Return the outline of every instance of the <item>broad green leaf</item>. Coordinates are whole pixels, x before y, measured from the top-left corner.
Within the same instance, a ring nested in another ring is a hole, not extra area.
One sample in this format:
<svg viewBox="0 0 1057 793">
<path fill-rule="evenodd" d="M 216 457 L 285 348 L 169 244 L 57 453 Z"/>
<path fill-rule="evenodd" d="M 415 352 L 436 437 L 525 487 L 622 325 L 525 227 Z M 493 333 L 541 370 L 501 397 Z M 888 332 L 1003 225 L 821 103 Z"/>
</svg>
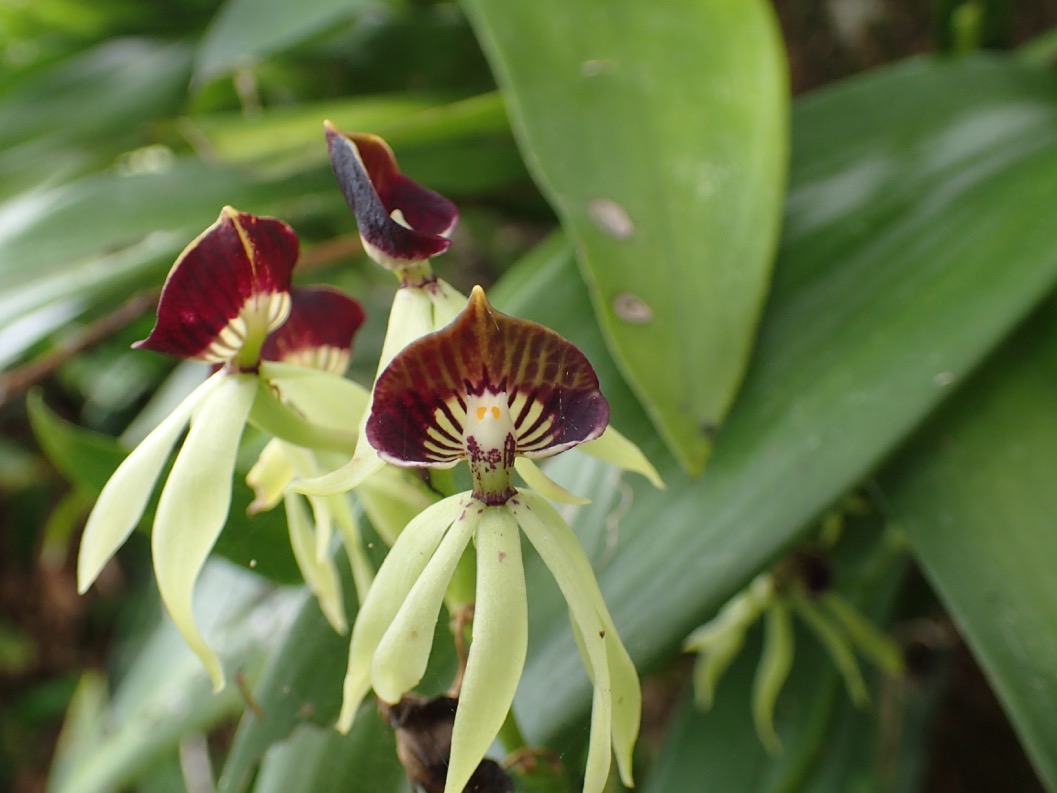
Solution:
<svg viewBox="0 0 1057 793">
<path fill-rule="evenodd" d="M 1057 392 L 1057 309 L 1052 303 L 990 361 L 889 467 L 881 483 L 916 557 L 968 643 L 1010 717 L 1036 769 L 1050 791 L 1057 790 L 1057 579 L 1057 536 L 1052 519 L 1057 512 L 1057 414 L 1053 409 Z"/>
<path fill-rule="evenodd" d="M 49 793 L 101 793 L 126 788 L 167 754 L 172 754 L 188 734 L 206 730 L 224 718 L 237 714 L 245 707 L 237 687 L 232 686 L 215 696 L 202 665 L 187 647 L 171 622 L 165 620 L 155 629 L 119 685 L 95 731 L 60 749 L 56 764 L 56 775 L 49 783 Z M 256 577 L 227 565 L 211 563 L 201 579 L 202 625 L 222 645 L 228 662 L 252 676 L 291 620 L 292 592 L 272 589 Z"/>
<path fill-rule="evenodd" d="M 303 0 L 293 3 L 282 0 L 227 0 L 206 31 L 196 57 L 195 80 L 202 81 L 237 68 L 255 65 L 261 58 L 297 44 L 341 22 L 350 22 L 372 5 L 368 0 Z"/>
<path fill-rule="evenodd" d="M 795 111 L 792 189 L 775 284 L 752 367 L 703 477 L 690 481 L 655 440 L 642 446 L 669 488 L 661 492 L 632 477 L 615 478 L 601 466 L 592 488 L 578 485 L 561 472 L 591 469 L 571 453 L 559 456 L 546 472 L 562 485 L 594 501 L 579 514 L 568 511 L 594 563 L 617 626 L 641 669 L 659 660 L 804 530 L 810 521 L 854 486 L 948 394 L 1057 282 L 1057 232 L 1050 218 L 1057 199 L 1057 84 L 1049 74 L 1006 61 L 984 58 L 953 61 L 912 61 L 842 84 L 801 101 Z M 564 606 L 539 568 L 528 574 L 533 603 L 529 660 L 522 688 L 549 695 L 519 700 L 527 733 L 548 733 L 587 709 L 589 688 L 564 623 Z M 559 248 L 559 264 L 540 270 L 547 283 L 506 296 L 499 308 L 543 321 L 593 353 L 601 344 L 587 313 L 588 298 Z M 609 391 L 618 428 L 637 441 L 649 434 L 617 391 Z M 598 355 L 592 358 L 605 385 L 614 365 Z"/>
<path fill-rule="evenodd" d="M 371 793 L 405 793 L 407 789 L 407 776 L 397 757 L 392 729 L 378 716 L 370 715 L 360 721 L 347 736 L 331 729 L 302 724 L 287 741 L 275 744 L 263 759 L 252 793 L 359 793 L 368 789 Z"/>
<path fill-rule="evenodd" d="M 699 474 L 744 373 L 768 283 L 781 215 L 787 151 L 787 95 L 784 52 L 769 4 L 760 0 L 732 3 L 718 0 L 612 4 L 601 2 L 464 0 L 509 103 L 512 120 L 531 170 L 555 207 L 578 252 L 596 311 L 618 364 L 672 451 L 687 470 Z"/>
</svg>

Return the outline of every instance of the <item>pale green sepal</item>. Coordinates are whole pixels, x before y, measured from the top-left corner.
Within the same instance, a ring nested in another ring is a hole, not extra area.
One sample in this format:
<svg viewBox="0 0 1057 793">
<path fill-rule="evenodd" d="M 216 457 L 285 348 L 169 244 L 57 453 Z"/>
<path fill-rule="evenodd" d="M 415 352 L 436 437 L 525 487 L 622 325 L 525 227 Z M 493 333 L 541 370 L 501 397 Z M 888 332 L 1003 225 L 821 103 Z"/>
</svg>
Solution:
<svg viewBox="0 0 1057 793">
<path fill-rule="evenodd" d="M 333 520 L 329 501 L 326 497 L 308 496 L 314 519 L 314 551 L 317 563 L 322 564 L 329 560 L 331 543 L 333 536 Z M 306 449 L 289 444 L 284 444 L 284 451 L 294 467 L 296 474 L 303 476 L 312 476 L 318 474 L 319 470 L 316 454 Z"/>
<path fill-rule="evenodd" d="M 343 702 L 337 725 L 338 730 L 346 734 L 350 729 L 362 699 L 370 688 L 371 660 L 383 636 L 449 527 L 463 511 L 471 500 L 467 494 L 458 494 L 436 503 L 409 523 L 390 550 L 362 604 L 352 630 L 348 666 L 343 686 Z"/>
<path fill-rule="evenodd" d="M 506 720 L 523 670 L 527 648 L 527 597 L 518 525 L 508 509 L 502 506 L 486 509 L 475 534 L 477 558 L 477 589 L 471 644 L 452 733 L 451 751 L 445 790 L 463 790 Z"/>
<path fill-rule="evenodd" d="M 655 468 L 640 450 L 638 446 L 609 425 L 600 437 L 576 447 L 581 451 L 624 470 L 640 474 L 658 489 L 666 489 L 666 486 Z"/>
<path fill-rule="evenodd" d="M 757 576 L 747 588 L 740 592 L 723 606 L 716 617 L 690 634 L 684 643 L 684 651 L 697 653 L 693 676 L 695 699 L 697 706 L 704 711 L 711 708 L 717 683 L 733 661 L 743 645 L 747 630 L 775 600 L 774 580 L 770 573 L 764 573 Z"/>
<path fill-rule="evenodd" d="M 376 376 L 380 375 L 396 355 L 412 342 L 435 330 L 433 302 L 426 290 L 421 287 L 404 287 L 397 290 L 392 304 L 385 338 L 383 344 Z"/>
<path fill-rule="evenodd" d="M 904 665 L 903 655 L 898 644 L 886 633 L 876 626 L 850 603 L 838 594 L 831 592 L 821 597 L 821 603 L 848 635 L 860 653 L 872 661 L 888 675 L 898 675 L 903 671 Z"/>
<path fill-rule="evenodd" d="M 774 714 L 776 702 L 792 668 L 795 649 L 792 619 L 789 604 L 779 599 L 767 611 L 764 620 L 764 633 L 763 648 L 754 680 L 752 695 L 752 710 L 757 734 L 767 750 L 772 753 L 781 751 L 781 744 L 774 726 Z"/>
<path fill-rule="evenodd" d="M 152 554 L 159 593 L 176 626 L 189 646 L 205 665 L 217 691 L 224 686 L 224 675 L 219 659 L 198 630 L 193 613 L 193 592 L 195 581 L 226 521 L 230 506 L 233 471 L 240 438 L 258 390 L 257 375 L 226 375 L 193 417 L 190 429 L 160 496 L 152 536 Z"/>
<path fill-rule="evenodd" d="M 296 562 L 308 588 L 314 594 L 327 621 L 338 633 L 343 634 L 347 631 L 347 622 L 345 614 L 340 582 L 336 568 L 330 559 L 319 560 L 315 552 L 314 531 L 301 498 L 293 494 L 288 494 L 284 497 L 290 541 Z"/>
<path fill-rule="evenodd" d="M 696 706 L 703 711 L 708 711 L 712 706 L 717 684 L 742 648 L 745 638 L 745 630 L 741 628 L 733 628 L 723 633 L 712 636 L 707 643 L 700 645 L 686 645 L 686 649 L 697 652 L 692 678 Z"/>
<path fill-rule="evenodd" d="M 575 627 L 590 664 L 590 674 L 594 691 L 588 754 L 585 772 L 584 793 L 601 793 L 608 777 L 612 758 L 611 741 L 615 742 L 612 706 L 613 698 L 607 648 L 607 642 L 619 642 L 619 637 L 597 608 L 601 600 L 596 581 L 580 545 L 572 531 L 551 506 L 538 494 L 522 492 L 507 502 L 518 523 L 557 583 L 570 609 Z M 630 750 L 621 745 L 617 750 L 623 757 L 618 756 L 622 779 L 629 787 L 632 783 Z M 636 677 L 634 692 L 620 692 L 626 704 L 637 704 L 636 711 L 641 712 L 641 695 Z M 622 744 L 628 731 L 638 732 L 638 716 L 636 712 L 633 725 L 627 725 L 621 729 Z M 585 563 L 589 574 L 584 576 Z"/>
<path fill-rule="evenodd" d="M 363 603 L 374 577 L 374 570 L 366 555 L 358 522 L 347 497 L 343 495 L 324 496 L 328 503 L 341 537 L 351 569 L 358 602 Z"/>
<path fill-rule="evenodd" d="M 621 639 L 603 598 L 589 560 L 574 532 L 554 507 L 539 495 L 528 491 L 523 491 L 514 499 L 524 502 L 514 508 L 515 515 L 524 529 L 523 515 L 529 521 L 536 519 L 561 556 L 571 567 L 604 625 L 607 668 L 612 688 L 612 740 L 622 781 L 627 787 L 632 785 L 632 754 L 639 730 L 642 706 L 641 689 L 637 671 Z"/>
<path fill-rule="evenodd" d="M 372 525 L 390 548 L 398 535 L 412 518 L 438 500 L 437 494 L 430 490 L 419 480 L 413 478 L 409 471 L 391 466 L 385 466 L 362 485 L 357 492 L 357 498 Z"/>
<path fill-rule="evenodd" d="M 524 481 L 526 485 L 550 500 L 563 504 L 582 505 L 591 503 L 589 499 L 571 493 L 544 473 L 540 467 L 531 459 L 524 457 L 516 457 L 514 465 L 515 469 Z"/>
<path fill-rule="evenodd" d="M 340 468 L 321 476 L 297 480 L 289 485 L 292 490 L 306 495 L 325 496 L 349 492 L 382 468 L 385 464 L 361 434 L 359 443 L 352 459 Z"/>
<path fill-rule="evenodd" d="M 281 401 L 268 381 L 254 377 L 259 384 L 260 396 L 254 402 L 251 419 L 254 424 L 268 434 L 297 446 L 319 451 L 332 451 L 352 454 L 356 447 L 356 436 L 348 431 L 318 425 L 311 422 L 289 405 Z"/>
<path fill-rule="evenodd" d="M 314 424 L 335 428 L 342 430 L 360 423 L 369 406 L 370 392 L 358 383 L 331 372 L 272 361 L 263 361 L 260 365 L 260 374 L 278 386 L 283 398 L 289 401 Z"/>
<path fill-rule="evenodd" d="M 433 330 L 438 330 L 450 324 L 467 305 L 468 298 L 442 279 L 438 278 L 433 284 L 425 288 L 433 306 Z"/>
<path fill-rule="evenodd" d="M 451 525 L 427 564 L 410 590 L 379 643 L 373 656 L 371 671 L 371 684 L 377 694 L 384 702 L 395 703 L 421 680 L 427 665 L 443 599 L 454 571 L 481 519 L 481 505 L 471 504 Z"/>
<path fill-rule="evenodd" d="M 159 424 L 130 453 L 117 468 L 101 492 L 85 526 L 78 559 L 78 591 L 82 594 L 90 587 L 108 561 L 129 536 L 141 518 L 159 475 L 194 409 L 215 389 L 224 377 L 223 373 L 218 372 L 197 387 Z"/>
<path fill-rule="evenodd" d="M 865 707 L 869 702 L 869 694 L 857 660 L 850 642 L 843 632 L 824 615 L 816 604 L 803 594 L 795 593 L 789 597 L 793 607 L 797 614 L 808 626 L 824 646 L 844 679 L 845 686 L 852 701 L 859 707 Z"/>
<path fill-rule="evenodd" d="M 246 483 L 255 493 L 254 501 L 248 506 L 247 513 L 254 514 L 274 508 L 282 499 L 284 491 L 295 474 L 294 466 L 283 447 L 283 442 L 273 438 L 263 448 L 257 460 L 246 475 Z"/>
</svg>

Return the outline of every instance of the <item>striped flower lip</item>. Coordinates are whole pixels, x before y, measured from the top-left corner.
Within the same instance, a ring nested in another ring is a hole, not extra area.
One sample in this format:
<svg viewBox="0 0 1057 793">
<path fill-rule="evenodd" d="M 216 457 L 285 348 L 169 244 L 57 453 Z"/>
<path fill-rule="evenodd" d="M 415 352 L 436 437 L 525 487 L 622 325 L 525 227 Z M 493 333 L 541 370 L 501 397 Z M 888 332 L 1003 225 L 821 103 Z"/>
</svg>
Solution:
<svg viewBox="0 0 1057 793">
<path fill-rule="evenodd" d="M 424 187 L 400 173 L 392 150 L 382 138 L 369 134 L 346 134 L 325 121 L 328 149 L 334 172 L 345 199 L 355 215 L 365 250 L 371 258 L 386 268 L 400 271 L 413 266 L 447 250 L 450 244 L 448 237 L 458 221 L 458 211 L 453 203 L 441 195 Z"/>
<path fill-rule="evenodd" d="M 261 346 L 269 333 L 283 324 L 289 314 L 291 273 L 299 255 L 299 241 L 291 228 L 276 218 L 258 217 L 225 206 L 217 220 L 181 253 L 168 275 L 161 294 L 155 326 L 148 337 L 132 346 L 188 359 L 217 363 L 233 363 L 239 369 L 251 369 L 257 365 Z"/>
<path fill-rule="evenodd" d="M 290 313 L 285 323 L 268 336 L 261 349 L 261 358 L 339 374 L 343 374 L 348 365 L 354 336 L 365 319 L 364 311 L 357 301 L 335 288 L 321 287 L 294 288 L 290 294 Z"/>
<path fill-rule="evenodd" d="M 447 327 L 413 342 L 395 357 L 376 382 L 372 411 L 366 427 L 367 438 L 383 460 L 400 466 L 450 467 L 467 458 L 474 481 L 474 496 L 489 505 L 501 505 L 514 495 L 512 472 L 515 457 L 544 458 L 600 436 L 608 423 L 610 407 L 600 391 L 597 376 L 582 351 L 556 333 L 536 323 L 507 316 L 493 309 L 479 286 L 474 288 L 465 310 Z"/>
</svg>

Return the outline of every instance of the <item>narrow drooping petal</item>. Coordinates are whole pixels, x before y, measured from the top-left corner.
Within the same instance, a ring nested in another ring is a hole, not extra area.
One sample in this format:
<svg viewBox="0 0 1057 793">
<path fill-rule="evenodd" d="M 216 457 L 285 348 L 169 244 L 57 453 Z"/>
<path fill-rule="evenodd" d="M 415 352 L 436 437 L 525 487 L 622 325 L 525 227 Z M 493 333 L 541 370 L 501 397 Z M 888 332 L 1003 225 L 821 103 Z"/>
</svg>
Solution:
<svg viewBox="0 0 1057 793">
<path fill-rule="evenodd" d="M 593 670 L 596 698 L 601 684 L 594 653 L 596 644 L 600 645 L 604 656 L 607 697 L 611 705 L 610 723 L 605 726 L 608 733 L 611 729 L 611 738 L 622 780 L 627 787 L 632 785 L 632 752 L 639 728 L 641 715 L 641 691 L 636 670 L 622 643 L 603 599 L 589 561 L 575 535 L 553 507 L 539 495 L 526 490 L 509 502 L 512 513 L 555 579 L 563 593 L 582 636 L 584 646 Z"/>
<path fill-rule="evenodd" d="M 156 325 L 147 338 L 134 346 L 184 358 L 219 363 L 235 360 L 247 366 L 254 365 L 267 334 L 282 324 L 288 315 L 291 272 L 298 257 L 299 243 L 290 226 L 274 218 L 258 217 L 225 207 L 217 221 L 182 252 L 168 275 L 160 300 Z"/>
<path fill-rule="evenodd" d="M 443 599 L 456 567 L 481 519 L 481 508 L 472 506 L 455 520 L 405 600 L 380 642 L 374 655 L 371 674 L 372 687 L 381 699 L 391 703 L 396 702 L 419 682 L 425 672 Z"/>
<path fill-rule="evenodd" d="M 339 633 L 345 633 L 347 626 L 340 582 L 336 568 L 331 558 L 318 559 L 315 546 L 315 531 L 302 502 L 301 496 L 287 494 L 284 499 L 290 539 L 296 562 L 308 588 L 315 596 L 328 623 Z"/>
<path fill-rule="evenodd" d="M 82 594 L 91 586 L 104 566 L 129 536 L 142 516 L 159 475 L 173 448 L 194 410 L 219 384 L 222 376 L 218 373 L 197 388 L 138 445 L 119 466 L 104 487 L 86 523 L 78 557 L 78 591 Z"/>
<path fill-rule="evenodd" d="M 336 177 L 346 201 L 355 215 L 365 250 L 376 262 L 390 269 L 400 270 L 446 251 L 450 244 L 447 238 L 457 222 L 458 212 L 453 202 L 400 174 L 392 151 L 384 140 L 372 134 L 343 134 L 328 122 L 325 126 L 329 154 Z"/>
<path fill-rule="evenodd" d="M 464 493 L 439 501 L 411 521 L 397 539 L 379 570 L 356 619 L 352 633 L 348 666 L 343 689 L 343 702 L 337 725 L 339 731 L 346 732 L 351 728 L 358 707 L 370 687 L 371 660 L 383 636 L 449 527 L 467 507 L 470 500 Z"/>
<path fill-rule="evenodd" d="M 294 288 L 290 294 L 290 311 L 286 322 L 268 337 L 261 350 L 261 357 L 265 360 L 279 361 L 297 366 L 325 371 L 341 375 L 347 368 L 355 334 L 363 323 L 365 317 L 361 304 L 340 290 L 329 287 Z"/>
<path fill-rule="evenodd" d="M 656 469 L 637 446 L 610 425 L 606 429 L 601 436 L 579 447 L 580 451 L 622 469 L 641 474 L 656 488 L 665 489 L 664 483 Z"/>
<path fill-rule="evenodd" d="M 376 382 L 372 411 L 366 427 L 367 438 L 383 459 L 398 465 L 445 467 L 468 458 L 475 478 L 490 471 L 510 471 L 515 456 L 545 457 L 600 436 L 609 420 L 609 406 L 599 390 L 597 376 L 584 355 L 561 336 L 535 323 L 510 317 L 492 309 L 479 286 L 475 288 L 464 311 L 448 327 L 415 341 L 397 355 Z M 475 494 L 490 504 L 502 503 L 513 491 L 479 492 L 475 486 Z"/>
<path fill-rule="evenodd" d="M 549 477 L 532 459 L 520 457 L 515 460 L 515 469 L 525 482 L 527 486 L 549 499 L 563 504 L 580 505 L 590 504 L 590 500 L 572 493 Z"/>
<path fill-rule="evenodd" d="M 192 606 L 194 584 L 227 518 L 230 505 L 232 480 L 239 440 L 253 401 L 258 391 L 257 377 L 250 375 L 223 376 L 219 385 L 198 411 L 160 497 L 152 537 L 153 562 L 160 595 L 175 624 L 188 644 L 205 665 L 217 690 L 223 686 L 224 676 L 220 661 L 197 629 Z"/>
<path fill-rule="evenodd" d="M 527 598 L 518 526 L 510 512 L 503 508 L 487 508 L 476 533 L 477 559 L 477 594 L 473 625 L 473 636 L 460 696 L 460 703 L 452 733 L 452 747 L 446 783 L 446 790 L 463 790 L 507 717 L 523 670 L 527 647 Z"/>
</svg>

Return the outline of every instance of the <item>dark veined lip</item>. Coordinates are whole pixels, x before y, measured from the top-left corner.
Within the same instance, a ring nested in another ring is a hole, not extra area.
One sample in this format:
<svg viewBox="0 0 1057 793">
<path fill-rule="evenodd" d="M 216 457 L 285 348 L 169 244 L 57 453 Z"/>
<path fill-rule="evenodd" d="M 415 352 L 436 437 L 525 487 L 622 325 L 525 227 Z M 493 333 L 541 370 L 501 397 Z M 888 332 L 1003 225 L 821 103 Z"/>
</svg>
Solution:
<svg viewBox="0 0 1057 793">
<path fill-rule="evenodd" d="M 392 150 L 382 138 L 369 134 L 346 134 L 326 121 L 325 126 L 329 154 L 336 178 L 347 203 L 354 213 L 365 248 L 374 260 L 391 269 L 402 269 L 446 251 L 450 244 L 448 237 L 458 220 L 458 210 L 450 200 L 401 174 Z"/>
<path fill-rule="evenodd" d="M 600 391 L 596 372 L 582 352 L 560 335 L 536 323 L 502 314 L 490 306 L 481 287 L 475 287 L 465 309 L 449 326 L 413 342 L 395 357 L 376 382 L 372 411 L 366 427 L 367 438 L 383 460 L 404 466 L 449 466 L 467 456 L 467 447 L 475 439 L 466 437 L 466 429 L 491 415 L 513 424 L 514 455 L 545 457 L 600 436 L 609 421 L 609 405 Z M 511 450 L 497 447 L 502 439 L 494 443 L 505 464 Z M 498 396 L 507 409 L 494 408 Z"/>
<path fill-rule="evenodd" d="M 291 292 L 291 308 L 286 322 L 268 337 L 261 350 L 261 358 L 325 370 L 340 374 L 346 369 L 353 345 L 354 336 L 363 323 L 365 315 L 360 303 L 339 289 L 325 286 L 293 288 Z"/>
<path fill-rule="evenodd" d="M 132 346 L 184 358 L 219 363 L 234 360 L 247 345 L 260 345 L 268 333 L 282 324 L 289 312 L 291 275 L 299 253 L 298 237 L 287 224 L 275 218 L 255 216 L 225 206 L 216 222 L 195 239 L 180 255 L 169 272 L 160 297 L 156 323 L 148 337 Z"/>
</svg>

